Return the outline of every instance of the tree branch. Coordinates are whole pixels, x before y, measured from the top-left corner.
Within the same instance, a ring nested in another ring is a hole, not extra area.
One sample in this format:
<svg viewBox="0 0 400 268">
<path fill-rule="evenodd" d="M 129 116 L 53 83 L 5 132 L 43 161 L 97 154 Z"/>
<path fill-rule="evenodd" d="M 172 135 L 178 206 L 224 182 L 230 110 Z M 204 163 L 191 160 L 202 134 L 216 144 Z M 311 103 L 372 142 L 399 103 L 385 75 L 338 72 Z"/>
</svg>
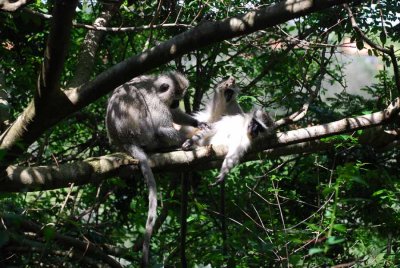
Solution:
<svg viewBox="0 0 400 268">
<path fill-rule="evenodd" d="M 115 260 L 113 258 L 102 252 L 100 248 L 91 242 L 86 240 L 85 242 L 80 241 L 76 239 L 60 234 L 57 231 L 54 235 L 54 241 L 59 243 L 60 246 L 72 247 L 77 250 L 101 260 L 106 263 L 111 267 L 119 268 L 123 266 Z M 4 220 L 7 225 L 12 226 L 15 222 L 19 223 L 19 228 L 25 231 L 33 232 L 43 237 L 44 230 L 41 226 L 31 221 L 27 220 L 22 216 L 14 214 L 0 213 L 0 218 Z"/>
<path fill-rule="evenodd" d="M 0 179 L 0 184 L 5 186 L 4 190 L 8 189 L 11 191 L 39 190 L 40 188 L 45 189 L 53 189 L 66 187 L 73 183 L 76 185 L 80 185 L 90 183 L 97 183 L 106 178 L 116 174 L 117 169 L 126 165 L 137 165 L 138 161 L 124 154 L 118 153 L 94 158 L 90 158 L 81 162 L 77 162 L 70 164 L 65 164 L 57 166 L 22 167 L 11 166 L 6 169 L 8 176 Z"/>
<path fill-rule="evenodd" d="M 80 162 L 57 166 L 39 167 L 18 167 L 12 166 L 7 169 L 7 176 L 0 178 L 1 191 L 6 192 L 46 190 L 66 187 L 71 183 L 78 185 L 100 181 L 113 175 L 124 165 L 132 164 L 137 167 L 137 161 L 122 153 L 93 158 Z M 348 118 L 325 124 L 284 132 L 277 133 L 275 137 L 268 137 L 257 142 L 244 160 L 260 159 L 258 153 L 264 150 L 264 155 L 271 157 L 297 153 L 307 150 L 314 150 L 308 142 L 317 140 L 326 137 L 354 131 L 388 123 L 395 117 L 397 117 L 400 110 L 400 99 L 396 98 L 384 111 L 352 118 Z M 224 146 L 218 146 L 200 147 L 193 151 L 175 151 L 167 153 L 157 153 L 150 156 L 150 164 L 154 172 L 179 171 L 211 168 L 220 165 L 220 160 L 225 157 L 228 149 Z M 325 146 L 317 143 L 317 149 L 324 150 L 330 148 L 329 144 Z M 292 147 L 284 147 L 296 143 L 300 148 Z"/>
<path fill-rule="evenodd" d="M 353 28 L 368 45 L 377 50 L 385 54 L 389 55 L 390 58 L 393 66 L 395 82 L 399 95 L 400 93 L 400 73 L 398 64 L 393 45 L 390 46 L 390 48 L 387 48 L 380 46 L 372 41 L 372 40 L 368 38 L 358 25 L 352 12 L 350 8 L 347 4 L 343 4 L 350 18 L 351 24 Z"/>
<path fill-rule="evenodd" d="M 138 32 L 142 31 L 158 29 L 167 28 L 171 28 L 186 29 L 193 28 L 193 26 L 188 24 L 172 23 L 166 23 L 155 25 L 150 26 L 150 25 L 137 26 L 127 27 L 107 27 L 101 24 L 96 24 L 90 25 L 74 22 L 73 23 L 74 28 L 83 28 L 89 30 L 95 31 L 110 32 Z M 24 8 L 24 11 L 31 14 L 39 17 L 45 19 L 51 19 L 52 15 L 39 12 L 28 8 Z M 122 3 L 113 3 L 120 5 Z"/>
<path fill-rule="evenodd" d="M 79 52 L 77 67 L 71 80 L 68 84 L 68 87 L 77 87 L 84 83 L 88 81 L 92 73 L 98 49 L 101 41 L 106 33 L 92 30 L 91 30 L 87 32 L 87 33 L 81 46 L 80 53 Z M 94 20 L 92 28 L 94 28 L 106 26 L 118 10 L 121 5 L 123 1 L 119 0 L 110 4 L 103 5 L 103 10 L 99 16 L 99 17 Z"/>
<path fill-rule="evenodd" d="M 44 109 L 41 114 L 37 112 L 31 103 L 22 114 L 0 138 L 0 149 L 4 150 L 7 156 L 3 159 L 3 163 L 10 163 L 46 130 L 67 116 L 80 109 L 124 83 L 133 78 L 184 54 L 217 42 L 252 33 L 258 30 L 273 26 L 304 15 L 348 2 L 353 2 L 357 0 L 286 0 L 264 9 L 250 12 L 241 16 L 226 19 L 222 21 L 212 22 L 206 22 L 136 56 L 130 58 L 110 68 L 99 75 L 94 79 L 78 88 L 73 88 L 54 97 L 51 102 L 52 109 Z"/>
<path fill-rule="evenodd" d="M 78 1 L 76 0 L 71 1 L 69 0 L 61 0 L 53 2 L 55 3 L 53 11 L 53 18 L 45 51 L 44 58 L 38 80 L 37 90 L 35 98 L 37 102 L 36 109 L 40 109 L 42 105 L 46 105 L 45 101 L 48 101 L 48 96 L 54 91 L 59 89 L 61 74 L 63 70 L 64 64 L 71 35 L 72 21 Z"/>
</svg>

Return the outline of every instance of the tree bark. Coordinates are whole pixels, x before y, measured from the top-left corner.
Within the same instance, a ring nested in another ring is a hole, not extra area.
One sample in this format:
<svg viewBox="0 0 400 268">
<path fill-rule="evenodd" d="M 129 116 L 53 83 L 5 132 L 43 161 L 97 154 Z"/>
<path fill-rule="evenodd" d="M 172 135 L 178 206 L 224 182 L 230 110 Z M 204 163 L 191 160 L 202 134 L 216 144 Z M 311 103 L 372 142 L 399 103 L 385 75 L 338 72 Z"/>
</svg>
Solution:
<svg viewBox="0 0 400 268">
<path fill-rule="evenodd" d="M 229 18 L 222 21 L 212 22 L 206 22 L 140 54 L 132 57 L 108 69 L 89 82 L 77 88 L 72 88 L 64 92 L 58 92 L 48 101 L 48 105 L 38 112 L 32 102 L 10 127 L 0 137 L 0 149 L 5 151 L 6 156 L 3 160 L 4 164 L 9 164 L 43 133 L 48 129 L 70 114 L 86 106 L 95 100 L 111 91 L 118 86 L 137 76 L 187 53 L 217 42 L 252 33 L 258 30 L 273 26 L 310 13 L 323 10 L 333 6 L 345 3 L 355 2 L 355 0 L 286 0 L 264 9 L 250 12 L 241 16 Z"/>
<path fill-rule="evenodd" d="M 11 166 L 7 168 L 7 175 L 0 178 L 1 191 L 6 192 L 45 190 L 67 187 L 72 183 L 79 185 L 90 183 L 95 183 L 115 175 L 119 168 L 126 165 L 132 165 L 137 168 L 138 161 L 125 154 L 118 153 L 110 155 L 88 159 L 84 161 L 56 166 L 28 167 L 21 167 Z M 383 111 L 357 117 L 344 119 L 326 124 L 289 131 L 276 133 L 275 137 L 269 136 L 255 143 L 253 147 L 246 156 L 244 160 L 260 159 L 260 151 L 267 157 L 275 157 L 284 155 L 318 151 L 332 148 L 330 144 L 326 144 L 319 142 L 311 142 L 326 137 L 346 133 L 389 123 L 398 116 L 400 109 L 400 98 L 397 98 Z M 187 170 L 214 168 L 218 166 L 227 153 L 227 148 L 221 144 L 217 146 L 200 147 L 192 151 L 175 151 L 167 153 L 157 153 L 150 156 L 150 164 L 154 172 L 166 171 Z"/>
</svg>

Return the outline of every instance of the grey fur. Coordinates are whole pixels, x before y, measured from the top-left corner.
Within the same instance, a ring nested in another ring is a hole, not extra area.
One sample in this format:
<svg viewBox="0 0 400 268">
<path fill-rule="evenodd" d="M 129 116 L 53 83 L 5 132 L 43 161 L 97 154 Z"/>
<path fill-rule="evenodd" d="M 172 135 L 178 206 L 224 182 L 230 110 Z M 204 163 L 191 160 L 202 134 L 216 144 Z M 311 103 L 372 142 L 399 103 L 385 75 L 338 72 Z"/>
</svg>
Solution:
<svg viewBox="0 0 400 268">
<path fill-rule="evenodd" d="M 177 72 L 164 73 L 166 74 L 141 76 L 133 79 L 127 83 L 115 89 L 108 103 L 106 118 L 106 124 L 108 136 L 111 144 L 119 150 L 125 151 L 135 158 L 139 160 L 141 170 L 149 189 L 149 207 L 143 246 L 142 266 L 149 266 L 149 246 L 154 224 L 156 219 L 157 199 L 156 183 L 147 157 L 146 152 L 156 151 L 174 146 L 180 146 L 185 139 L 173 126 L 173 120 L 186 124 L 198 126 L 199 122 L 191 117 L 176 109 L 170 109 L 173 102 L 182 99 L 189 84 L 185 76 Z"/>
<path fill-rule="evenodd" d="M 230 76 L 218 83 L 214 90 L 213 97 L 206 104 L 204 109 L 195 113 L 193 117 L 199 121 L 209 123 L 213 123 L 221 119 L 225 115 L 231 115 L 242 114 L 243 112 L 240 106 L 237 102 L 237 97 L 240 92 L 240 88 L 236 85 L 234 76 Z M 198 130 L 197 128 L 190 126 L 182 126 L 179 130 L 182 135 L 189 139 L 195 135 Z"/>
</svg>

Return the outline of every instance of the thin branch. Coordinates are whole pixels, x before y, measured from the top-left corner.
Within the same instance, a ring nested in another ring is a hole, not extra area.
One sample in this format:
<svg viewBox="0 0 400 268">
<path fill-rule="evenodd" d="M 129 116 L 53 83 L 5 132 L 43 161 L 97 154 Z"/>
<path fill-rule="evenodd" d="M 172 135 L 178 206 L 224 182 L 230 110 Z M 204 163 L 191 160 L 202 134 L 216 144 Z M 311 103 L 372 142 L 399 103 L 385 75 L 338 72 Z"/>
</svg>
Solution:
<svg viewBox="0 0 400 268">
<path fill-rule="evenodd" d="M 58 243 L 58 245 L 63 246 L 72 247 L 77 250 L 101 260 L 106 263 L 112 267 L 119 268 L 123 266 L 111 257 L 104 253 L 94 244 L 87 240 L 84 242 L 78 240 L 55 232 L 54 237 L 54 241 Z M 14 214 L 0 213 L 0 218 L 3 218 L 8 225 L 14 224 L 17 218 L 21 229 L 26 231 L 33 232 L 39 235 L 43 236 L 43 229 L 40 225 L 36 224 L 31 221 L 27 220 L 22 216 Z"/>
<path fill-rule="evenodd" d="M 110 32 L 138 32 L 150 30 L 154 29 L 171 28 L 186 29 L 193 28 L 193 26 L 188 24 L 183 24 L 175 22 L 176 23 L 166 23 L 155 25 L 134 26 L 130 27 L 109 27 L 99 24 L 93 23 L 95 24 L 91 25 L 81 23 L 73 22 L 73 26 L 76 28 L 82 28 L 93 31 Z M 39 12 L 35 10 L 27 8 L 22 9 L 26 12 L 39 17 L 43 19 L 51 19 L 52 15 Z M 120 3 L 114 3 L 117 4 L 122 4 Z"/>
<path fill-rule="evenodd" d="M 88 81 L 91 75 L 93 70 L 98 49 L 105 34 L 105 32 L 101 32 L 92 30 L 89 30 L 86 35 L 82 44 L 78 58 L 75 72 L 73 78 L 68 82 L 68 87 L 77 87 L 84 83 Z M 111 4 L 103 5 L 103 10 L 97 18 L 93 21 L 93 27 L 102 27 L 107 25 L 113 17 L 118 10 L 121 5 L 123 1 L 119 0 Z"/>
<path fill-rule="evenodd" d="M 400 73 L 398 64 L 393 45 L 390 46 L 390 48 L 387 48 L 380 46 L 367 37 L 364 32 L 360 29 L 350 8 L 347 4 L 344 4 L 344 6 L 347 11 L 350 18 L 351 24 L 353 28 L 368 45 L 377 50 L 385 54 L 389 55 L 390 58 L 393 65 L 394 74 L 396 86 L 399 93 L 400 95 Z"/>
<path fill-rule="evenodd" d="M 182 185 L 181 194 L 181 198 L 180 225 L 180 246 L 179 244 L 180 255 L 181 267 L 187 267 L 186 247 L 187 227 L 188 205 L 189 182 L 190 178 L 192 175 L 192 173 L 186 172 L 180 174 L 181 180 L 181 187 Z"/>
<path fill-rule="evenodd" d="M 325 56 L 326 48 L 324 48 L 321 53 L 323 59 L 320 65 L 320 70 L 316 75 L 316 85 L 314 90 L 310 89 L 309 88 L 310 93 L 309 97 L 306 103 L 303 104 L 302 108 L 291 115 L 279 120 L 275 123 L 277 127 L 281 127 L 286 125 L 291 124 L 300 120 L 307 114 L 309 107 L 318 95 L 320 91 L 322 83 L 323 77 L 325 76 L 326 72 L 327 66 L 330 62 L 330 59 L 325 59 L 324 54 Z"/>
</svg>

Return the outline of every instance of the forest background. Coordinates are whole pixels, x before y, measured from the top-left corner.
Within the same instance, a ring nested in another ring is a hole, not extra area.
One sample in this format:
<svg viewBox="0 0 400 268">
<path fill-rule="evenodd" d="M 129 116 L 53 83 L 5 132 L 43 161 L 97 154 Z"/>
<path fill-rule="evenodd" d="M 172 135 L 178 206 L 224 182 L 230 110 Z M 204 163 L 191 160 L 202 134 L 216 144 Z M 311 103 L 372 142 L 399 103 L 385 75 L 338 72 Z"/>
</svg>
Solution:
<svg viewBox="0 0 400 268">
<path fill-rule="evenodd" d="M 392 267 L 400 263 L 399 137 L 400 79 L 398 64 L 400 31 L 400 2 L 392 0 L 369 1 L 349 0 L 223 1 L 58 0 L 54 1 L 0 0 L 0 266 L 51 267 L 138 267 L 147 209 L 147 190 L 139 172 L 129 179 L 123 176 L 127 165 L 136 166 L 136 162 L 125 154 L 113 152 L 108 143 L 104 122 L 107 98 L 114 88 L 139 75 L 177 69 L 188 77 L 191 85 L 181 108 L 190 113 L 199 110 L 210 97 L 216 84 L 228 75 L 234 76 L 242 91 L 237 100 L 246 112 L 257 106 L 270 112 L 276 120 L 285 119 L 275 138 L 264 139 L 252 149 L 241 164 L 232 171 L 223 185 L 211 187 L 226 151 L 223 146 L 211 154 L 204 147 L 192 152 L 175 151 L 151 155 L 152 166 L 157 175 L 160 201 L 156 229 L 151 246 L 151 261 L 154 267 Z"/>
</svg>

